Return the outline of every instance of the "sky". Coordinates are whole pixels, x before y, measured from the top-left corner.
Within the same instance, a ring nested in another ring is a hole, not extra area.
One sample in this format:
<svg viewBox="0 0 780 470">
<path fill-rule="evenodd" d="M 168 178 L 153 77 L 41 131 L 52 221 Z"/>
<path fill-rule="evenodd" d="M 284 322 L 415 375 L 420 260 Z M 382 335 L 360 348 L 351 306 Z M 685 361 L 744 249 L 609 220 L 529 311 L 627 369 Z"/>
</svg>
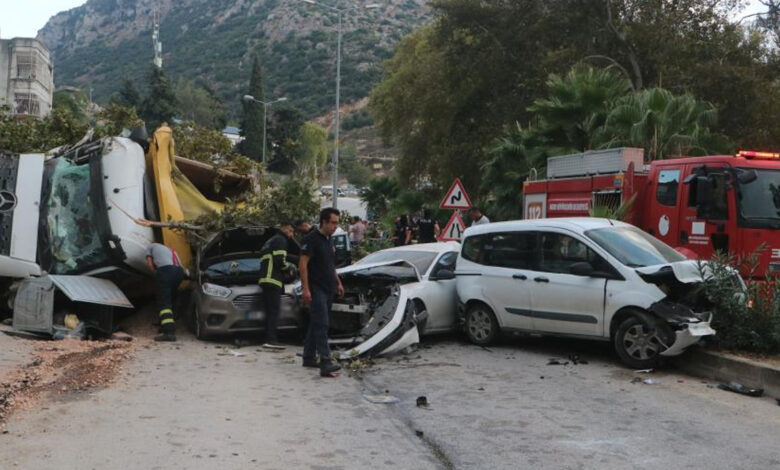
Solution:
<svg viewBox="0 0 780 470">
<path fill-rule="evenodd" d="M 35 37 L 38 30 L 44 26 L 50 17 L 58 13 L 84 4 L 86 0 L 0 0 L 0 37 L 6 39 L 14 37 Z M 743 14 L 747 14 L 761 11 L 761 7 L 757 0 L 751 0 L 751 4 Z"/>
</svg>

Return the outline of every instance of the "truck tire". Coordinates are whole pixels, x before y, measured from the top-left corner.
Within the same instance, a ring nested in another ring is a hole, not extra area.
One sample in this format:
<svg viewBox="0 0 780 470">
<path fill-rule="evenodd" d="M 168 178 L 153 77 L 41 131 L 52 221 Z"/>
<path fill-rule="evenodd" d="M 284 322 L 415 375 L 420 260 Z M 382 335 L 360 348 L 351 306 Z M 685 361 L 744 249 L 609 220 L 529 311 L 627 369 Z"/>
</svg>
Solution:
<svg viewBox="0 0 780 470">
<path fill-rule="evenodd" d="M 486 304 L 478 303 L 469 308 L 466 314 L 465 321 L 465 329 L 466 335 L 470 342 L 477 345 L 484 346 L 490 345 L 500 336 L 499 325 L 493 311 Z"/>
</svg>

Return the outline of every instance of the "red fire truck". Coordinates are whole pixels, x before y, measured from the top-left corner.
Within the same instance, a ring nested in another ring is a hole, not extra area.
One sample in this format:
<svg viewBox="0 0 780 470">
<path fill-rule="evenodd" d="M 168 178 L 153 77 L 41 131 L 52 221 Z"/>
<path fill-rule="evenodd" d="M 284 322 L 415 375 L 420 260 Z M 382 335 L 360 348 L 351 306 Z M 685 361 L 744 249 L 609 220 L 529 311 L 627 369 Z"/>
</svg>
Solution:
<svg viewBox="0 0 780 470">
<path fill-rule="evenodd" d="M 739 255 L 749 255 L 763 245 L 757 276 L 768 272 L 780 276 L 780 153 L 740 151 L 737 156 L 722 155 L 661 160 L 644 164 L 642 149 L 620 148 L 549 158 L 546 179 L 527 181 L 524 186 L 524 213 L 526 218 L 587 216 L 593 206 L 617 206 L 634 198 L 627 220 L 692 258 L 709 258 L 716 251 L 726 251 Z"/>
</svg>

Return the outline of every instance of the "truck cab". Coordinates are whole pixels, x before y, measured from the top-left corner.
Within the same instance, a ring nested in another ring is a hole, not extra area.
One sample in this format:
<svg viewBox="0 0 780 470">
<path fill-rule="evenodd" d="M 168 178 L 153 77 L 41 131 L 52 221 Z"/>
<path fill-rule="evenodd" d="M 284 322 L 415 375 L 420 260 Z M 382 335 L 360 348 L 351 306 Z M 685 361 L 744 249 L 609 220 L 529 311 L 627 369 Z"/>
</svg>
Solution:
<svg viewBox="0 0 780 470">
<path fill-rule="evenodd" d="M 146 248 L 154 239 L 153 229 L 135 224 L 131 217 L 143 218 L 149 215 L 146 209 L 151 201 L 145 201 L 146 174 L 143 148 L 127 138 L 107 138 L 77 147 L 61 155 L 47 157 L 42 154 L 3 154 L 2 190 L 0 196 L 8 204 L 0 208 L 0 222 L 3 234 L 0 246 L 0 277 L 19 278 L 48 274 L 94 274 L 120 268 L 138 271 L 145 271 L 144 254 Z"/>
<path fill-rule="evenodd" d="M 646 204 L 639 223 L 643 229 L 670 245 L 693 254 L 700 258 L 709 258 L 716 252 L 748 256 L 762 248 L 756 272 L 742 274 L 762 276 L 767 272 L 780 275 L 780 160 L 778 154 L 751 152 L 741 152 L 738 156 L 716 156 L 665 160 L 652 162 L 647 180 Z"/>
</svg>

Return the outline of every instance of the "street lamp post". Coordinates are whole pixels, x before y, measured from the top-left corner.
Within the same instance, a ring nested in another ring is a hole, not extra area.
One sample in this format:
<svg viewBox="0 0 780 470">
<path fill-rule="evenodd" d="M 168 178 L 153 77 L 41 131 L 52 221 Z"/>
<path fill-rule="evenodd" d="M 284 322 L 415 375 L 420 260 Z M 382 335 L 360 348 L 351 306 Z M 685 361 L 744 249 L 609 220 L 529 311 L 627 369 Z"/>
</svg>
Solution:
<svg viewBox="0 0 780 470">
<path fill-rule="evenodd" d="M 264 105 L 263 130 L 263 140 L 262 161 L 265 166 L 266 162 L 266 133 L 267 119 L 268 109 L 272 104 L 280 102 L 287 101 L 287 97 L 283 97 L 273 101 L 268 102 L 256 99 L 251 95 L 246 95 L 243 97 L 244 101 L 252 101 Z"/>
<path fill-rule="evenodd" d="M 339 8 L 341 2 L 339 1 L 336 7 L 332 6 L 312 0 L 302 0 L 303 2 L 331 10 L 337 12 L 338 16 L 337 60 L 336 93 L 335 128 L 334 154 L 332 166 L 333 183 L 332 190 L 332 199 L 334 208 L 338 208 L 338 172 L 340 145 L 340 92 L 341 70 L 342 19 L 343 13 L 349 10 L 356 9 L 360 7 L 353 7 Z M 365 9 L 374 9 L 382 6 L 378 4 L 370 4 L 361 7 Z"/>
</svg>

